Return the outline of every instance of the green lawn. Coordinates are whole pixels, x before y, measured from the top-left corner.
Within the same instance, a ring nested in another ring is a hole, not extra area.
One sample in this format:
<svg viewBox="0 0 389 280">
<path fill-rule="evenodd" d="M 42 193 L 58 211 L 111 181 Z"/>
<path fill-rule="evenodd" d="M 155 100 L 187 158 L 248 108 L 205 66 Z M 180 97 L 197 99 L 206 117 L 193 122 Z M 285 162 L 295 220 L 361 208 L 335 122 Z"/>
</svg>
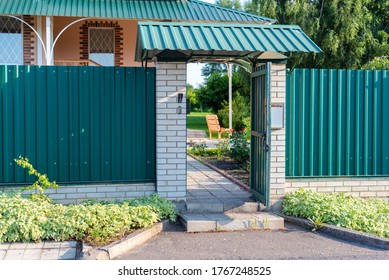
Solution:
<svg viewBox="0 0 389 280">
<path fill-rule="evenodd" d="M 207 132 L 208 134 L 208 128 L 206 122 L 205 116 L 208 114 L 213 114 L 209 112 L 192 112 L 188 115 L 187 116 L 187 128 L 190 129 L 199 130 L 203 130 Z"/>
<path fill-rule="evenodd" d="M 209 114 L 213 114 L 210 112 L 191 112 L 187 117 L 187 128 L 189 129 L 198 130 L 202 130 L 206 132 L 207 136 L 208 138 L 209 136 L 209 132 L 206 121 L 205 116 Z M 218 134 L 216 132 L 212 132 L 212 136 L 213 140 L 218 138 Z M 228 138 L 228 134 L 224 134 L 223 133 L 222 138 Z"/>
</svg>

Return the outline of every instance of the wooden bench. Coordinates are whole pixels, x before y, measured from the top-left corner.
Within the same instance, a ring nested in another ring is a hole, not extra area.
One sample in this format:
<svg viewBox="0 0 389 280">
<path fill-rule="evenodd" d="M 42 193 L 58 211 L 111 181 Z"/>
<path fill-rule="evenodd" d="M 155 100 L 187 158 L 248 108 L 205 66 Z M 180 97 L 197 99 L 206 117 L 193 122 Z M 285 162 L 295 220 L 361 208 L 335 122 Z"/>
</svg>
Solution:
<svg viewBox="0 0 389 280">
<path fill-rule="evenodd" d="M 211 140 L 212 138 L 212 132 L 217 132 L 218 134 L 218 138 L 221 139 L 222 132 L 223 133 L 231 133 L 231 130 L 229 129 L 224 128 L 220 126 L 217 115 L 206 115 L 206 120 L 209 131 L 209 136 Z"/>
</svg>

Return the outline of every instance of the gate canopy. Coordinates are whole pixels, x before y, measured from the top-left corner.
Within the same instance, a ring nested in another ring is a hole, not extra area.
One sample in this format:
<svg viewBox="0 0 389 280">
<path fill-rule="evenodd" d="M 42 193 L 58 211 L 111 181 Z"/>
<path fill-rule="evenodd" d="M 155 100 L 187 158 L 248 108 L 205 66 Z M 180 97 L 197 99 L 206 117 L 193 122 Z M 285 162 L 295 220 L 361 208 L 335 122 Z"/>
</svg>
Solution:
<svg viewBox="0 0 389 280">
<path fill-rule="evenodd" d="M 139 22 L 138 29 L 136 61 L 151 60 L 155 58 L 169 60 L 196 61 L 204 59 L 222 59 L 229 58 L 254 60 L 264 53 L 313 52 L 321 52 L 321 50 L 297 25 L 244 24 L 200 23 L 176 22 Z"/>
</svg>

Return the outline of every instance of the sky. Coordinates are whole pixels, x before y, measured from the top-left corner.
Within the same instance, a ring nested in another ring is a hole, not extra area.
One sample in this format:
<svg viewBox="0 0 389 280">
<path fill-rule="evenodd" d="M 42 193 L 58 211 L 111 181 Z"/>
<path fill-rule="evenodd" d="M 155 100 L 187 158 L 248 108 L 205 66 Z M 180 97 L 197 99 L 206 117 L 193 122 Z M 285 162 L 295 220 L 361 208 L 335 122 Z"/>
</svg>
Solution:
<svg viewBox="0 0 389 280">
<path fill-rule="evenodd" d="M 201 75 L 201 69 L 204 64 L 200 63 L 189 63 L 187 66 L 187 83 L 193 85 L 194 87 L 198 87 L 198 85 L 204 82 L 204 78 Z M 201 0 L 201 1 L 210 3 L 214 3 L 216 1 L 214 0 Z"/>
</svg>

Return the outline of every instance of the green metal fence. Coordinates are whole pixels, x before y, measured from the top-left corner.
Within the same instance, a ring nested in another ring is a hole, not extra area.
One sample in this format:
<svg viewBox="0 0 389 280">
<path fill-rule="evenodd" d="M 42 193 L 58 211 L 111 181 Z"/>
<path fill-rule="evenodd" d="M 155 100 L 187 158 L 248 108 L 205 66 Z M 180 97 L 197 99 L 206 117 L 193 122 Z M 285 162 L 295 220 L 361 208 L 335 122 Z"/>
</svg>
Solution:
<svg viewBox="0 0 389 280">
<path fill-rule="evenodd" d="M 286 172 L 286 176 L 292 177 L 337 176 L 389 176 L 389 71 L 336 70 L 324 69 L 296 69 L 287 75 L 287 103 Z"/>
<path fill-rule="evenodd" d="M 14 159 L 20 155 L 28 157 L 34 166 L 42 173 L 47 173 L 50 179 L 63 183 L 120 182 L 146 182 L 155 181 L 155 69 L 112 67 L 72 67 L 0 66 L 0 185 L 28 183 L 33 179 L 21 167 L 15 166 Z"/>
</svg>

